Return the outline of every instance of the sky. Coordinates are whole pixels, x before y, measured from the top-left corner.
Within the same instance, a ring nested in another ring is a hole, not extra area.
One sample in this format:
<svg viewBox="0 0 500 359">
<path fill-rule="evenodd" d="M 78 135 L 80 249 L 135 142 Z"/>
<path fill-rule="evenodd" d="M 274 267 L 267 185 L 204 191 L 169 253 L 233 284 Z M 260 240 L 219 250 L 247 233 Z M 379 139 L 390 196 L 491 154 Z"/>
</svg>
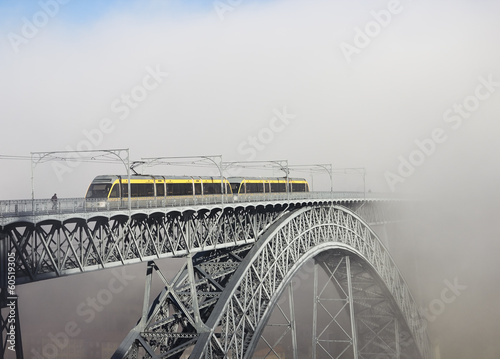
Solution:
<svg viewBox="0 0 500 359">
<path fill-rule="evenodd" d="M 430 1 L 336 1 L 330 0 L 112 1 L 45 0 L 37 1 L 0 0 L 0 113 L 2 137 L 0 143 L 0 201 L 31 198 L 31 173 L 34 166 L 35 198 L 49 198 L 56 191 L 59 198 L 82 197 L 93 178 L 101 174 L 125 174 L 125 166 L 118 158 L 113 164 L 99 162 L 101 152 L 80 152 L 128 148 L 129 161 L 153 157 L 221 155 L 224 161 L 255 161 L 288 160 L 289 164 L 333 164 L 335 189 L 361 190 L 364 182 L 358 174 L 343 174 L 346 168 L 364 168 L 367 188 L 375 192 L 413 193 L 436 201 L 439 215 L 447 218 L 434 227 L 427 226 L 419 258 L 433 261 L 429 267 L 437 270 L 440 258 L 458 237 L 460 244 L 451 266 L 434 275 L 435 291 L 429 293 L 428 301 L 438 294 L 445 280 L 452 281 L 457 273 L 468 273 L 463 279 L 488 273 L 494 280 L 496 271 L 486 266 L 484 250 L 499 236 L 494 227 L 499 176 L 500 50 L 498 46 L 500 3 L 492 0 Z M 218 174 L 215 168 L 160 167 L 144 169 L 148 174 Z M 62 160 L 30 164 L 31 153 L 81 151 L 77 154 L 57 153 Z M 329 189 L 328 175 L 316 174 L 313 180 L 318 189 Z M 479 241 L 470 255 L 468 243 Z M 306 173 L 292 171 L 291 176 L 310 176 Z M 460 232 L 455 227 L 457 222 L 464 226 Z M 433 219 L 424 214 L 425 224 Z M 430 238 L 441 240 L 438 247 Z"/>
<path fill-rule="evenodd" d="M 353 2 L 348 4 L 332 1 L 234 1 L 230 3 L 203 1 L 165 1 L 56 2 L 0 1 L 0 65 L 2 106 L 0 110 L 4 135 L 0 149 L 2 168 L 11 175 L 1 178 L 1 199 L 31 198 L 31 152 L 128 149 L 131 162 L 146 157 L 222 155 L 223 161 L 288 160 L 289 164 L 332 164 L 335 169 L 365 168 L 367 185 L 371 191 L 402 192 L 446 185 L 448 178 L 436 181 L 437 170 L 447 177 L 461 165 L 491 174 L 497 163 L 489 154 L 497 146 L 493 138 L 497 125 L 494 115 L 500 104 L 498 93 L 498 50 L 495 41 L 498 32 L 497 15 L 499 5 L 492 1 L 475 2 Z M 116 157 L 116 163 L 49 161 L 34 164 L 35 198 L 48 198 L 57 191 L 60 198 L 83 196 L 92 178 L 101 173 L 125 174 L 124 164 Z M 346 177 L 354 185 L 345 187 L 345 178 L 339 174 L 334 179 L 336 188 L 358 190 L 363 186 L 360 177 Z M 147 169 L 152 173 L 181 173 L 184 169 L 160 168 Z M 474 94 L 483 79 L 489 86 L 479 101 Z M 328 177 L 325 173 L 316 182 L 329 189 Z M 79 152 L 73 156 L 92 158 L 96 154 Z M 4 156 L 24 156 L 25 161 Z"/>
</svg>

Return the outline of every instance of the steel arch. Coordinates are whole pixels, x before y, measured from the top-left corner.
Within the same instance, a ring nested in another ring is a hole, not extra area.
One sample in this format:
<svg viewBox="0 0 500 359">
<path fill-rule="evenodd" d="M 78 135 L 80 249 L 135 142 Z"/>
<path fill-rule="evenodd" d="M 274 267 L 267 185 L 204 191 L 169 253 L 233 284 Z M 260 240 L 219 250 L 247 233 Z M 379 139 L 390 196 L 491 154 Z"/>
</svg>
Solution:
<svg viewBox="0 0 500 359">
<path fill-rule="evenodd" d="M 223 292 L 206 323 L 210 331 L 200 334 L 190 358 L 204 358 L 223 357 L 246 358 L 251 355 L 251 345 L 253 337 L 261 329 L 267 311 L 277 299 L 287 281 L 302 262 L 314 254 L 332 246 L 331 242 L 355 254 L 371 265 L 373 270 L 384 284 L 398 308 L 401 316 L 417 346 L 421 358 L 432 358 L 424 324 L 419 314 L 415 303 L 405 282 L 387 251 L 376 235 L 362 219 L 346 208 L 337 206 L 305 207 L 291 212 L 276 222 L 262 235 L 234 273 L 233 278 Z"/>
</svg>

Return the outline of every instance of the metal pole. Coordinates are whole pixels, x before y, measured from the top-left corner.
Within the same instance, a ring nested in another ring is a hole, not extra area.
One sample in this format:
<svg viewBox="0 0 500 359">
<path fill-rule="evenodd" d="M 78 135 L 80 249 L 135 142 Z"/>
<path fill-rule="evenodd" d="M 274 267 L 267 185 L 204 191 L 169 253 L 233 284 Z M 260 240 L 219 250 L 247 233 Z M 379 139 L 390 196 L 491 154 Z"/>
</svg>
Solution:
<svg viewBox="0 0 500 359">
<path fill-rule="evenodd" d="M 323 169 L 329 174 L 330 182 L 330 190 L 332 201 L 333 199 L 333 176 L 332 171 L 333 173 L 333 168 L 332 164 L 313 164 L 309 165 L 293 165 L 288 167 L 295 168 L 302 167 L 306 167 L 310 168 L 312 181 L 311 182 L 310 191 L 313 191 L 314 181 L 314 179 L 312 169 L 314 167 L 318 167 Z"/>
<path fill-rule="evenodd" d="M 33 160 L 33 153 L 31 153 L 31 190 L 32 200 L 34 204 L 35 195 L 34 192 L 35 192 L 34 187 L 34 174 L 35 166 Z"/>
<path fill-rule="evenodd" d="M 394 319 L 395 323 L 395 333 L 396 355 L 396 359 L 400 359 L 401 357 L 400 339 L 399 330 L 399 324 L 397 318 Z"/>
<path fill-rule="evenodd" d="M 366 200 L 366 169 L 363 169 L 363 174 L 364 190 L 364 197 Z"/>
<path fill-rule="evenodd" d="M 331 185 L 331 191 L 330 189 L 332 201 L 333 203 L 333 180 L 332 167 L 333 167 L 330 163 L 330 170 L 328 171 L 329 173 Z"/>
<path fill-rule="evenodd" d="M 196 329 L 198 333 L 207 332 L 208 330 L 207 326 L 203 322 L 199 310 L 198 299 L 194 271 L 193 262 L 192 260 L 193 254 L 190 252 L 186 258 L 189 278 L 191 295 L 192 301 L 192 305 Z"/>
<path fill-rule="evenodd" d="M 289 175 L 288 160 L 285 160 L 286 166 L 285 171 L 286 177 L 286 181 L 287 197 L 287 201 L 291 200 L 290 199 L 289 182 Z"/>
<path fill-rule="evenodd" d="M 345 256 L 346 271 L 347 276 L 348 292 L 349 298 L 350 314 L 352 338 L 353 354 L 353 359 L 358 359 L 357 333 L 356 328 L 354 310 L 354 304 L 352 287 L 352 283 L 350 263 L 350 256 Z"/>
<path fill-rule="evenodd" d="M 224 192 L 225 186 L 222 168 L 222 155 L 217 155 L 212 157 L 219 157 L 220 159 L 220 164 L 217 164 L 217 162 L 211 158 L 207 156 L 201 156 L 201 157 L 210 161 L 215 164 L 215 165 L 219 171 L 221 182 L 221 202 L 222 208 L 224 208 L 223 203 L 224 205 Z"/>
<path fill-rule="evenodd" d="M 296 322 L 294 304 L 293 293 L 293 289 L 292 282 L 290 282 L 289 287 L 289 300 L 290 314 L 292 342 L 293 355 L 293 359 L 298 359 L 297 341 Z"/>
<path fill-rule="evenodd" d="M 147 320 L 149 306 L 150 294 L 152 282 L 152 278 L 153 268 L 155 265 L 154 261 L 148 261 L 147 266 L 145 286 L 144 298 L 142 314 L 141 320 L 139 324 L 139 328 L 142 333 L 144 331 Z"/>
<path fill-rule="evenodd" d="M 130 160 L 129 149 L 126 149 L 127 157 L 127 162 L 126 166 L 127 168 L 128 186 L 128 203 L 129 217 L 131 214 L 131 183 L 130 164 Z"/>
<path fill-rule="evenodd" d="M 172 160 L 181 159 L 199 159 L 208 160 L 212 162 L 216 166 L 219 171 L 220 176 L 221 180 L 221 203 L 223 208 L 224 198 L 224 192 L 225 186 L 222 168 L 222 155 L 213 155 L 211 156 L 183 156 L 173 157 L 175 156 L 169 157 L 159 157 L 141 158 L 144 164 L 151 166 L 160 164 L 171 165 L 171 162 L 161 162 L 161 160 L 172 159 Z M 220 158 L 220 164 L 211 158 L 216 157 Z M 192 161 L 191 164 L 195 164 Z"/>
<path fill-rule="evenodd" d="M 222 154 L 220 157 L 220 161 L 219 165 L 216 164 L 219 170 L 221 179 L 221 202 L 222 210 L 224 210 L 224 194 L 226 187 L 225 183 L 224 182 L 224 178 L 222 170 Z"/>
<path fill-rule="evenodd" d="M 311 178 L 311 184 L 310 191 L 313 191 L 314 187 L 314 177 L 312 169 L 310 172 Z"/>
<path fill-rule="evenodd" d="M 315 260 L 314 267 L 314 279 L 313 302 L 313 315 L 312 338 L 312 354 L 311 358 L 316 359 L 316 348 L 318 340 L 317 337 L 317 320 L 318 298 L 318 265 L 316 261 Z"/>
</svg>

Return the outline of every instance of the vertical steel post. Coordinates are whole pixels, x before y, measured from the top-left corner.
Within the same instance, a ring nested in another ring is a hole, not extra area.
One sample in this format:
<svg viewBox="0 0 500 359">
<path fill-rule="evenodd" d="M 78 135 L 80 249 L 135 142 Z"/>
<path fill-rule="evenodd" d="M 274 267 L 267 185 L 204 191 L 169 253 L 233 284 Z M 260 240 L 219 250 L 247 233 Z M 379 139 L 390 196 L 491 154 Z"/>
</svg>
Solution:
<svg viewBox="0 0 500 359">
<path fill-rule="evenodd" d="M 348 290 L 349 300 L 350 314 L 352 338 L 351 337 L 353 349 L 353 358 L 358 359 L 358 355 L 357 334 L 355 321 L 354 308 L 353 294 L 352 287 L 352 283 L 350 263 L 350 257 L 346 255 L 345 260 L 347 278 Z"/>
<path fill-rule="evenodd" d="M 224 195 L 226 187 L 224 181 L 223 173 L 222 168 L 222 154 L 220 157 L 220 162 L 219 166 L 214 160 L 215 165 L 218 167 L 220 173 L 221 181 L 221 202 L 222 210 L 224 210 Z"/>
<path fill-rule="evenodd" d="M 191 252 L 186 258 L 189 278 L 193 309 L 196 328 L 199 333 L 205 331 L 206 327 L 202 321 L 199 310 L 198 300 L 196 287 L 194 271 L 192 258 L 193 256 Z"/>
<path fill-rule="evenodd" d="M 129 149 L 126 149 L 127 156 L 126 160 L 127 162 L 126 166 L 127 170 L 128 184 L 128 204 L 129 216 L 129 220 L 131 217 L 131 183 L 130 164 L 130 156 Z M 118 156 L 120 158 L 121 158 L 119 154 Z"/>
<path fill-rule="evenodd" d="M 366 200 L 366 170 L 367 169 L 363 168 L 363 175 L 364 191 L 364 197 Z"/>
<path fill-rule="evenodd" d="M 34 174 L 35 166 L 36 166 L 33 161 L 33 153 L 31 153 L 31 195 L 33 202 L 35 197 L 34 192 L 35 192 L 34 187 Z"/>
<path fill-rule="evenodd" d="M 149 305 L 151 288 L 152 282 L 152 278 L 153 268 L 155 265 L 154 261 L 148 261 L 147 266 L 145 286 L 144 299 L 142 314 L 141 320 L 139 324 L 139 325 L 141 332 L 144 331 L 147 320 Z"/>
<path fill-rule="evenodd" d="M 330 164 L 330 169 L 328 171 L 330 179 L 330 191 L 332 202 L 333 205 L 333 173 L 333 166 L 334 165 Z"/>
<path fill-rule="evenodd" d="M 316 348 L 318 340 L 317 337 L 317 313 L 318 305 L 317 307 L 318 299 L 318 265 L 316 261 L 315 260 L 314 267 L 314 278 L 313 301 L 313 315 L 312 338 L 312 353 L 311 357 L 312 359 L 316 359 Z"/>
<path fill-rule="evenodd" d="M 297 339 L 296 324 L 295 311 L 294 306 L 293 289 L 292 282 L 290 282 L 289 287 L 289 296 L 290 318 L 291 331 L 292 339 L 293 359 L 298 359 Z"/>
<path fill-rule="evenodd" d="M 399 328 L 399 323 L 396 317 L 395 320 L 395 337 L 396 355 L 396 359 L 400 359 L 401 357 L 400 339 Z"/>
</svg>

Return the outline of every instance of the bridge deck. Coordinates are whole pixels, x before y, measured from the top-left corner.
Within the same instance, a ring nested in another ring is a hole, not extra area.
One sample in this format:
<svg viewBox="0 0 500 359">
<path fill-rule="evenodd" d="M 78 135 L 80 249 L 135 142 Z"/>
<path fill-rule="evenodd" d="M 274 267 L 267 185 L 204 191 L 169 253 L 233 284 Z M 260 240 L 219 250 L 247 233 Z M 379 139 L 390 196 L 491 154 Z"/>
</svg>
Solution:
<svg viewBox="0 0 500 359">
<path fill-rule="evenodd" d="M 132 198 L 130 205 L 131 214 L 173 210 L 184 210 L 191 207 L 198 209 L 202 207 L 211 208 L 219 207 L 222 205 L 234 207 L 239 206 L 245 206 L 273 205 L 283 203 L 297 203 L 305 201 L 331 201 L 335 203 L 344 203 L 364 201 L 372 201 L 393 200 L 397 197 L 381 194 L 358 192 L 307 192 L 309 193 L 269 194 L 253 194 L 234 196 L 230 195 L 194 196 L 182 196 L 162 198 L 146 198 L 142 199 Z M 110 217 L 122 213 L 128 215 L 129 206 L 128 201 L 119 201 L 109 202 L 101 199 L 69 198 L 58 199 L 56 205 L 49 199 L 21 200 L 8 200 L 0 201 L 0 227 L 17 222 L 30 222 L 34 223 L 51 219 L 63 221 L 73 217 L 84 218 L 90 218 L 98 216 Z"/>
</svg>

